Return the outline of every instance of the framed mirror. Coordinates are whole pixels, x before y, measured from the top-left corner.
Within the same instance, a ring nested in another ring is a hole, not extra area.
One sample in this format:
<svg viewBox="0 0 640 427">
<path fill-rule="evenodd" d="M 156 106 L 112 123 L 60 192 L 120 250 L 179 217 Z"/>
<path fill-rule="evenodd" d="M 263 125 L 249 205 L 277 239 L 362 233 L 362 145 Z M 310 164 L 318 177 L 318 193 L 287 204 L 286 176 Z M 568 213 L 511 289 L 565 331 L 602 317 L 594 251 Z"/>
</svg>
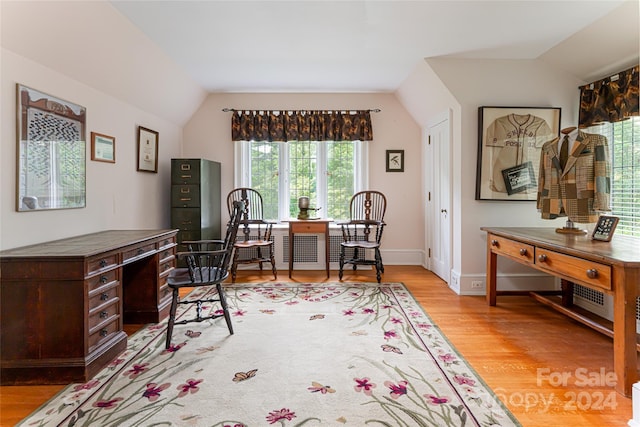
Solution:
<svg viewBox="0 0 640 427">
<path fill-rule="evenodd" d="M 17 154 L 17 193 L 16 207 L 17 211 L 32 211 L 36 210 L 81 208 L 86 206 L 86 108 L 18 84 L 17 89 L 17 137 L 18 141 Z"/>
</svg>

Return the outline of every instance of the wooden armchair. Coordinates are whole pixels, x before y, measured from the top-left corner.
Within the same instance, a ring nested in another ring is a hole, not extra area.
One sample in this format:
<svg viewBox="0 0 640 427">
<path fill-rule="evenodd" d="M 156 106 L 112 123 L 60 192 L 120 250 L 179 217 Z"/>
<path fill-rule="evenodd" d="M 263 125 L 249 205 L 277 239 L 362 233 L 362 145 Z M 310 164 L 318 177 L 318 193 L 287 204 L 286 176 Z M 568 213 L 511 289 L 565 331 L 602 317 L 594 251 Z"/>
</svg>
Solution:
<svg viewBox="0 0 640 427">
<path fill-rule="evenodd" d="M 344 264 L 352 264 L 354 272 L 358 265 L 373 265 L 376 269 L 376 277 L 379 284 L 381 280 L 381 275 L 384 271 L 380 248 L 383 231 L 385 226 L 384 219 L 386 208 L 386 198 L 382 192 L 367 190 L 355 194 L 352 198 L 350 204 L 350 221 L 339 224 L 342 230 L 343 241 L 341 245 L 339 267 L 339 279 L 342 281 Z M 367 259 L 367 251 L 374 251 L 374 259 Z M 346 258 L 346 249 L 352 250 L 351 258 Z"/>
<path fill-rule="evenodd" d="M 242 202 L 244 206 L 240 223 L 242 230 L 242 236 L 238 238 L 234 245 L 234 255 L 231 269 L 232 283 L 236 281 L 237 267 L 240 264 L 250 264 L 255 263 L 259 264 L 260 270 L 263 270 L 263 263 L 267 261 L 271 263 L 274 280 L 277 279 L 277 272 L 274 253 L 274 243 L 271 237 L 273 222 L 264 220 L 263 205 L 263 199 L 259 192 L 250 188 L 236 188 L 229 193 L 227 197 L 227 203 L 230 213 L 236 200 Z"/>
<path fill-rule="evenodd" d="M 201 322 L 205 320 L 218 318 L 224 316 L 230 334 L 234 333 L 224 291 L 221 284 L 228 276 L 228 270 L 243 208 L 242 202 L 234 202 L 231 217 L 227 227 L 226 235 L 224 240 L 209 240 L 187 241 L 183 242 L 190 250 L 177 253 L 178 258 L 185 260 L 187 267 L 172 270 L 167 280 L 167 284 L 172 291 L 172 299 L 169 316 L 166 339 L 166 348 L 170 347 L 174 325 L 178 325 L 193 322 Z M 186 287 L 201 287 L 204 286 L 216 286 L 216 294 L 207 293 L 204 298 L 190 299 L 179 299 L 179 289 Z M 196 317 L 176 321 L 176 313 L 178 304 L 196 304 Z M 203 303 L 210 303 L 219 301 L 223 313 L 219 314 L 212 310 L 204 316 L 202 315 Z"/>
</svg>

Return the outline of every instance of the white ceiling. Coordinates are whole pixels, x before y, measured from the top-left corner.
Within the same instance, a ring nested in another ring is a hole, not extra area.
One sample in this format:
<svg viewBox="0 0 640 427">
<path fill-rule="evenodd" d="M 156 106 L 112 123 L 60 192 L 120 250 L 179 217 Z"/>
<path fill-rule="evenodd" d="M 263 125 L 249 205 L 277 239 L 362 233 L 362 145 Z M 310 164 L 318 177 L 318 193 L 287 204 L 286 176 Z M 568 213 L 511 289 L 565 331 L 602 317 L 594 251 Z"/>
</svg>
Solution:
<svg viewBox="0 0 640 427">
<path fill-rule="evenodd" d="M 113 6 L 149 37 L 207 91 L 216 92 L 355 92 L 394 91 L 423 58 L 446 56 L 473 58 L 528 59 L 537 58 L 622 5 L 623 0 L 503 1 L 432 1 L 305 1 L 215 1 L 127 1 L 111 0 Z M 555 56 L 570 62 L 565 53 Z"/>
</svg>

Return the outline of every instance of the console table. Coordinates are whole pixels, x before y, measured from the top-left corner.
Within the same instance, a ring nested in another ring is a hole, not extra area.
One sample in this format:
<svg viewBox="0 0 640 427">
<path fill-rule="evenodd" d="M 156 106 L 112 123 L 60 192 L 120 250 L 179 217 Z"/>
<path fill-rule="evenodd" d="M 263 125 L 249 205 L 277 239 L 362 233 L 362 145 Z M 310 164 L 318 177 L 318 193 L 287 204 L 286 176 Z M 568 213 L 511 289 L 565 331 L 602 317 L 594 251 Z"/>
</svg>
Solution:
<svg viewBox="0 0 640 427">
<path fill-rule="evenodd" d="M 610 334 L 613 338 L 614 369 L 617 376 L 616 391 L 626 396 L 631 396 L 632 386 L 638 379 L 637 364 L 636 300 L 639 295 L 640 279 L 640 239 L 618 234 L 609 242 L 591 240 L 590 235 L 575 235 L 558 233 L 552 228 L 519 228 L 481 227 L 487 234 L 487 290 L 486 297 L 489 305 L 496 305 L 496 296 L 513 294 L 513 292 L 497 290 L 496 283 L 497 255 L 502 256 L 563 279 L 563 289 L 566 282 L 575 283 L 613 296 L 614 304 L 614 315 L 613 330 Z M 570 315 L 571 298 L 565 291 L 560 311 Z M 571 315 L 574 319 L 587 322 L 576 315 Z M 541 301 L 540 295 L 533 294 Z M 606 333 L 605 328 L 597 329 Z"/>
<path fill-rule="evenodd" d="M 0 252 L 0 320 L 2 327 L 0 334 L 0 381 L 1 385 L 16 384 L 62 384 L 87 381 L 125 350 L 127 338 L 122 323 L 141 323 L 158 322 L 168 314 L 172 296 L 165 280 L 175 264 L 176 230 L 111 230 L 11 249 Z"/>
<path fill-rule="evenodd" d="M 330 276 L 329 225 L 332 220 L 319 219 L 317 220 L 305 220 L 291 219 L 288 221 L 289 227 L 289 278 L 292 278 L 294 249 L 294 238 L 295 234 L 307 233 L 308 234 L 324 234 L 325 238 L 325 266 L 328 279 Z"/>
</svg>

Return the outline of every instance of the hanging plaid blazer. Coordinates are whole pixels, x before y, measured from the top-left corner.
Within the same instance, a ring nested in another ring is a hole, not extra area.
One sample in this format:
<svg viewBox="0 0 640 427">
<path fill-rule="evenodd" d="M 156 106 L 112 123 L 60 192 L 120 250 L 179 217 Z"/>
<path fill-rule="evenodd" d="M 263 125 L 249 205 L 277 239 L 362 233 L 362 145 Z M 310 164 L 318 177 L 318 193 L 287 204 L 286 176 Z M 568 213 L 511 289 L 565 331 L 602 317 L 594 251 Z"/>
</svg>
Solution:
<svg viewBox="0 0 640 427">
<path fill-rule="evenodd" d="M 558 217 L 567 216 L 574 222 L 581 223 L 593 223 L 598 221 L 598 211 L 610 211 L 610 172 L 608 144 L 606 137 L 596 134 L 589 134 L 579 131 L 577 138 L 566 164 L 564 170 L 561 169 L 558 150 L 558 137 L 543 145 L 540 162 L 537 201 L 537 207 L 540 211 L 543 219 L 553 219 Z"/>
</svg>

